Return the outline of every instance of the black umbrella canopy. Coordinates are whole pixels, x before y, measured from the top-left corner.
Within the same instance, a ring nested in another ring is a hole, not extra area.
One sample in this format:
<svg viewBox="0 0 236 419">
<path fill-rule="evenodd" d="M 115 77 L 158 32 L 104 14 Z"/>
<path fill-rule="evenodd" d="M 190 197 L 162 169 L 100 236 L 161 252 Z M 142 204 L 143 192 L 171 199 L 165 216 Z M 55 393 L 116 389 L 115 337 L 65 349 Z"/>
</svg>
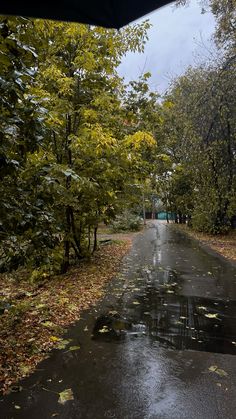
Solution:
<svg viewBox="0 0 236 419">
<path fill-rule="evenodd" d="M 83 23 L 118 29 L 127 24 L 139 18 L 160 7 L 172 2 L 171 0 L 32 0 L 28 1 L 22 0 L 3 0 L 0 6 L 0 14 L 9 15 L 18 15 L 30 17 L 44 18 Z"/>
</svg>

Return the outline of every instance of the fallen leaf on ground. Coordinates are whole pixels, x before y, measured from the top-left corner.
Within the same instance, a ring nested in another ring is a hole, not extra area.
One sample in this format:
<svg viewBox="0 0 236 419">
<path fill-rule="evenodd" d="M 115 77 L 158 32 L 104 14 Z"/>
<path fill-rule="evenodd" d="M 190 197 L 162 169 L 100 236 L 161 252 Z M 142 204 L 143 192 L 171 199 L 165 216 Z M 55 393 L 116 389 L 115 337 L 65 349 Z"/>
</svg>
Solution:
<svg viewBox="0 0 236 419">
<path fill-rule="evenodd" d="M 53 342 L 59 342 L 61 339 L 55 336 L 50 336 L 50 340 Z"/>
<path fill-rule="evenodd" d="M 59 397 L 58 402 L 59 403 L 64 405 L 67 401 L 74 400 L 74 398 L 73 393 L 71 389 L 65 389 L 65 390 L 59 393 Z"/>
<path fill-rule="evenodd" d="M 218 316 L 218 313 L 209 313 L 205 314 L 205 317 L 210 318 L 213 318 L 211 319 L 216 318 L 217 320 Z"/>
<path fill-rule="evenodd" d="M 107 326 L 102 326 L 104 327 L 97 332 L 101 333 L 105 333 L 109 332 L 109 330 Z"/>
<path fill-rule="evenodd" d="M 218 368 L 219 367 L 214 365 L 210 367 L 209 366 L 209 371 L 214 372 L 219 375 L 219 376 L 224 377 L 228 376 L 228 373 L 222 369 Z"/>
<path fill-rule="evenodd" d="M 59 341 L 56 347 L 58 349 L 65 349 L 68 344 L 69 344 L 71 340 L 63 340 Z"/>
<path fill-rule="evenodd" d="M 27 375 L 30 371 L 31 370 L 30 366 L 26 365 L 20 365 L 20 370 L 23 376 Z"/>
<path fill-rule="evenodd" d="M 80 349 L 80 346 L 70 346 L 69 349 L 69 351 L 75 351 Z"/>
<path fill-rule="evenodd" d="M 36 304 L 36 309 L 41 309 L 46 307 L 46 304 L 41 303 L 37 305 Z"/>
</svg>

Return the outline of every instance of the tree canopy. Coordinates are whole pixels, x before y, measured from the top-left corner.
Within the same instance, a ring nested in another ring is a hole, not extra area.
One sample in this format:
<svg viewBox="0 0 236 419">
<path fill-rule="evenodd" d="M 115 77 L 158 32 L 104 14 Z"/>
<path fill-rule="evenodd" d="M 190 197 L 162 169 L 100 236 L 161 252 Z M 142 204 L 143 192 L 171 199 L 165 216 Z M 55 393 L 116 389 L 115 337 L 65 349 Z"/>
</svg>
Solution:
<svg viewBox="0 0 236 419">
<path fill-rule="evenodd" d="M 0 186 L 1 202 L 0 213 L 0 271 L 16 269 L 20 266 L 30 266 L 34 276 L 55 272 L 66 272 L 71 262 L 77 262 L 97 249 L 97 228 L 101 222 L 108 223 L 127 208 L 132 208 L 138 214 L 142 214 L 142 203 L 145 193 L 158 195 L 167 211 L 174 212 L 179 221 L 187 220 L 197 229 L 213 233 L 225 231 L 230 227 L 236 214 L 235 173 L 236 140 L 235 135 L 236 108 L 235 73 L 235 2 L 226 0 L 219 1 L 209 0 L 208 4 L 217 19 L 215 39 L 221 51 L 220 58 L 210 63 L 189 69 L 172 83 L 164 98 L 151 90 L 148 81 L 150 73 L 141 74 L 139 79 L 126 86 L 116 70 L 127 51 L 142 52 L 148 35 L 149 22 L 128 26 L 119 32 L 80 24 L 1 16 L 0 21 Z"/>
</svg>

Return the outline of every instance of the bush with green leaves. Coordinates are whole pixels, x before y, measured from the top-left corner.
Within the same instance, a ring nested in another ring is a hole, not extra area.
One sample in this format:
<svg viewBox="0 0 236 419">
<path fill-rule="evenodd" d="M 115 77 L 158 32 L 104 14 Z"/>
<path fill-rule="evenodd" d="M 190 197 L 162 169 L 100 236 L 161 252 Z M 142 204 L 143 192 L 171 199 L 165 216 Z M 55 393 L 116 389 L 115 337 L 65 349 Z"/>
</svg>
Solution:
<svg viewBox="0 0 236 419">
<path fill-rule="evenodd" d="M 125 212 L 115 218 L 115 219 L 112 223 L 111 227 L 113 232 L 134 231 L 139 231 L 141 228 L 142 222 L 142 218 L 136 214 L 133 213 L 128 211 L 125 211 Z"/>
</svg>

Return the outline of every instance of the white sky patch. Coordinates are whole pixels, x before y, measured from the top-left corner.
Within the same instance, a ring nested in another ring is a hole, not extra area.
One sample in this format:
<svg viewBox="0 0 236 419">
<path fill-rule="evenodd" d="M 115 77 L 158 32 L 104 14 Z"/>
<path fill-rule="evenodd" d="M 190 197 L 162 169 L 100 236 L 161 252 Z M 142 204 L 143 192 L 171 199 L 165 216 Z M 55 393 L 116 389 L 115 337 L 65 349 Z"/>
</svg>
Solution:
<svg viewBox="0 0 236 419">
<path fill-rule="evenodd" d="M 192 0 L 189 7 L 184 7 L 176 8 L 172 5 L 166 6 L 150 14 L 148 17 L 153 26 L 149 31 L 149 39 L 147 43 L 143 54 L 133 53 L 128 53 L 123 59 L 118 71 L 120 76 L 124 77 L 126 82 L 137 79 L 143 72 L 151 72 L 152 76 L 150 80 L 150 85 L 152 89 L 162 93 L 166 90 L 171 79 L 183 73 L 187 67 L 206 60 L 212 47 L 212 43 L 211 38 L 213 34 L 215 25 L 214 16 L 210 13 L 201 14 L 201 8 L 196 0 Z"/>
</svg>

